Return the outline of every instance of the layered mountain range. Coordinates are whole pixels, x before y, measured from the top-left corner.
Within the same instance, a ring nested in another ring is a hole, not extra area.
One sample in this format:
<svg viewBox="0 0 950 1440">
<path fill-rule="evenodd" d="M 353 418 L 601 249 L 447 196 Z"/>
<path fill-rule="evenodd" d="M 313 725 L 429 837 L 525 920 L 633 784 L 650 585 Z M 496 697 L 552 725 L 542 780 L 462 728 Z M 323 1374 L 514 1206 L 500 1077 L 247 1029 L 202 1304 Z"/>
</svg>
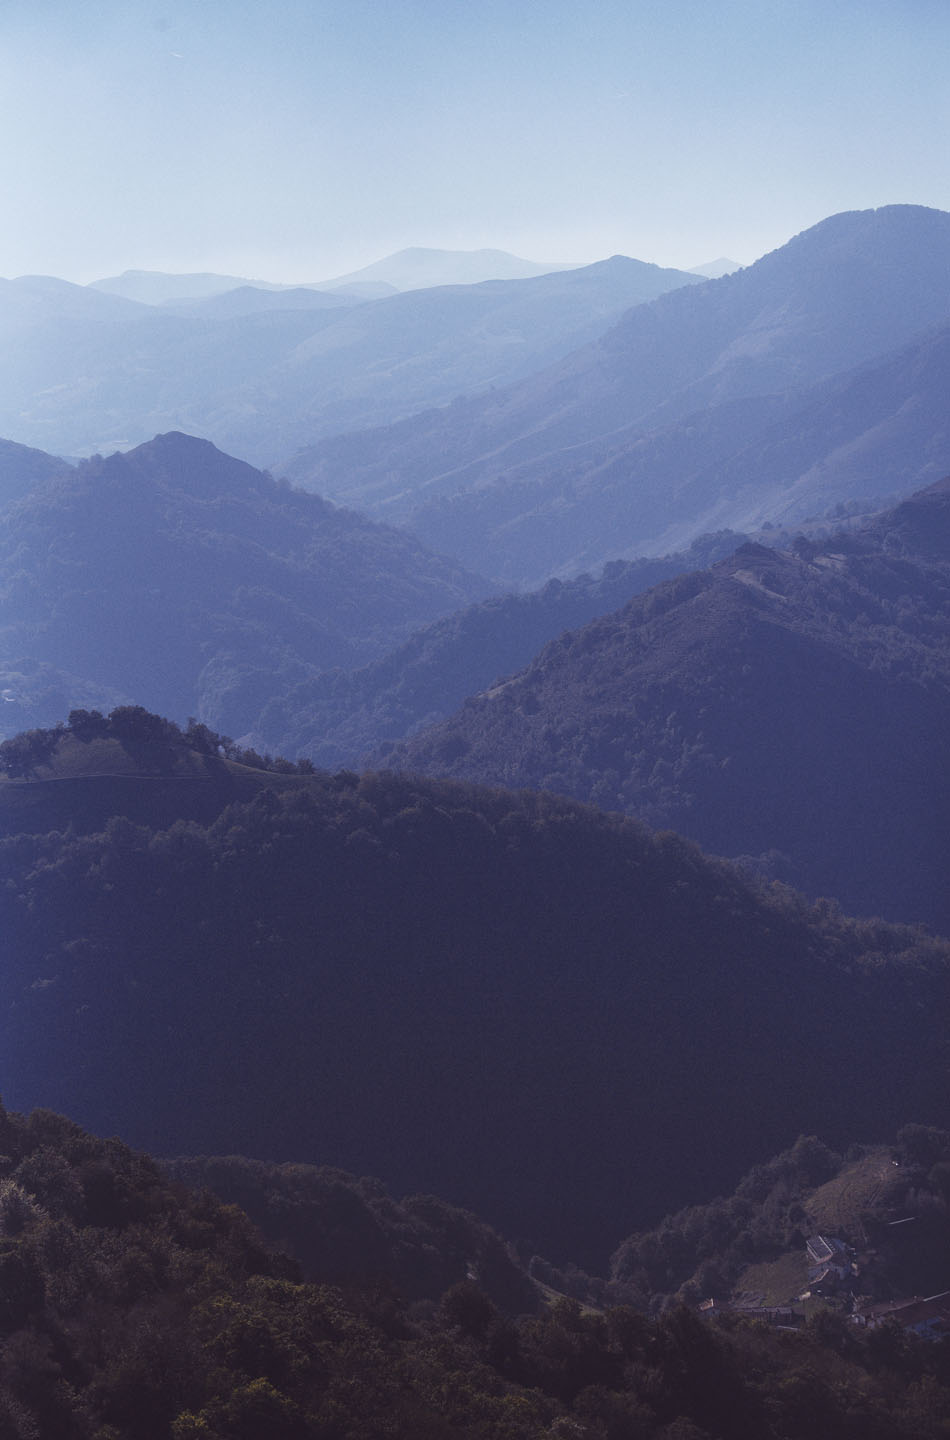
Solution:
<svg viewBox="0 0 950 1440">
<path fill-rule="evenodd" d="M 709 282 L 624 259 L 542 276 L 366 298 L 379 276 L 330 291 L 203 284 L 160 305 L 35 277 L 0 285 L 2 426 L 65 453 L 190 423 L 268 460 L 310 440 L 287 473 L 374 512 L 370 520 L 177 431 L 79 466 L 9 441 L 0 446 L 0 736 L 29 731 L 0 745 L 0 924 L 8 954 L 0 1019 L 0 1089 L 15 1106 L 55 1105 L 95 1128 L 164 1151 L 213 1151 L 338 1165 L 474 1208 L 515 1237 L 585 1261 L 813 1129 L 835 1145 L 946 1119 L 948 948 L 910 920 L 950 932 L 945 883 L 950 831 L 950 487 L 944 395 L 950 358 L 950 215 L 908 206 L 831 218 L 746 270 Z M 672 1231 L 716 1230 L 717 1215 L 628 1241 L 615 1275 L 647 1296 L 669 1293 L 740 1257 L 705 1239 L 667 1257 Z M 79 1202 L 48 1154 L 38 1179 Z M 938 1156 L 924 1178 L 935 1207 L 946 1192 Z M 325 773 L 317 765 L 358 764 L 371 746 L 373 771 Z M 419 1228 L 379 1201 L 394 1230 Z M 6 1132 L 31 1160 L 19 1121 Z"/>
<path fill-rule="evenodd" d="M 215 277 L 181 277 L 182 294 L 175 299 L 172 280 L 170 303 L 149 304 L 132 297 L 155 294 L 154 284 L 134 276 L 115 293 L 38 276 L 0 282 L 0 432 L 65 455 L 85 455 L 141 443 L 156 432 L 176 429 L 202 435 L 253 463 L 268 464 L 325 435 L 395 420 L 425 407 L 520 378 L 601 333 L 627 308 L 679 285 L 701 283 L 695 275 L 617 257 L 597 265 L 532 277 L 440 286 L 376 297 L 359 286 L 325 292 L 304 287 L 264 288 L 244 284 L 210 287 Z"/>
<path fill-rule="evenodd" d="M 298 482 L 410 528 L 438 548 L 511 584 L 529 585 L 621 558 L 680 547 L 703 530 L 797 520 L 858 498 L 906 493 L 950 469 L 950 445 L 944 408 L 950 309 L 950 215 L 921 207 L 896 206 L 832 216 L 746 269 L 635 307 L 602 337 L 521 383 L 380 429 L 328 440 L 297 455 L 285 471 Z"/>
<path fill-rule="evenodd" d="M 539 263 L 496 249 L 464 251 L 411 246 L 351 272 L 329 279 L 298 284 L 277 283 L 211 273 L 183 274 L 135 270 L 91 282 L 91 288 L 152 304 L 174 304 L 186 299 L 197 299 L 248 286 L 278 292 L 301 288 L 316 292 L 382 294 L 436 286 L 480 283 L 487 280 L 520 279 L 581 267 L 569 264 Z M 720 274 L 719 267 L 738 268 L 726 259 L 712 263 L 713 270 Z M 711 272 L 704 266 L 691 273 L 704 276 Z"/>
<path fill-rule="evenodd" d="M 260 748 L 330 766 L 362 763 L 556 791 L 638 816 L 856 911 L 950 927 L 942 896 L 950 796 L 944 783 L 950 661 L 947 650 L 950 537 L 947 484 L 939 483 L 864 527 L 780 553 L 724 531 L 665 559 L 612 563 L 602 575 L 486 602 L 487 584 L 425 550 L 409 537 L 294 490 L 198 441 L 171 434 L 129 453 L 73 468 L 10 444 L 0 454 L 7 491 L 28 493 L 0 513 L 0 577 L 5 601 L 0 653 L 3 733 L 55 722 L 71 709 L 145 702 L 183 721 L 189 715 Z"/>
</svg>

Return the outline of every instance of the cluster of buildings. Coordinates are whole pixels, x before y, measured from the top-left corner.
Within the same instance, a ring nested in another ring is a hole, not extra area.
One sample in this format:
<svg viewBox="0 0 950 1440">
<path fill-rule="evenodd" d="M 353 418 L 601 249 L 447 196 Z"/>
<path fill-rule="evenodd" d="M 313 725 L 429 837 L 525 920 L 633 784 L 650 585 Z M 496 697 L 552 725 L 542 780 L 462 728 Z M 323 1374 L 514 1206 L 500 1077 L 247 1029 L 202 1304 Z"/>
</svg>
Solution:
<svg viewBox="0 0 950 1440">
<path fill-rule="evenodd" d="M 937 1340 L 950 1333 L 950 1290 L 924 1298 L 918 1296 L 876 1303 L 868 1297 L 855 1297 L 849 1284 L 860 1273 L 853 1251 L 840 1238 L 816 1234 L 806 1241 L 808 1288 L 787 1304 L 776 1306 L 728 1305 L 710 1298 L 699 1306 L 700 1312 L 707 1318 L 716 1318 L 725 1313 L 740 1314 L 745 1317 L 788 1328 L 797 1328 L 803 1324 L 805 1317 L 798 1305 L 814 1297 L 840 1296 L 851 1300 L 850 1319 L 863 1329 L 873 1329 L 890 1322 L 925 1339 Z M 846 1285 L 849 1293 L 843 1296 Z"/>
<path fill-rule="evenodd" d="M 851 1316 L 853 1322 L 865 1328 L 872 1329 L 891 1321 L 896 1322 L 903 1330 L 911 1332 L 925 1339 L 938 1340 L 950 1334 L 950 1291 L 945 1291 L 930 1297 L 915 1297 L 873 1304 L 856 1303 Z"/>
</svg>

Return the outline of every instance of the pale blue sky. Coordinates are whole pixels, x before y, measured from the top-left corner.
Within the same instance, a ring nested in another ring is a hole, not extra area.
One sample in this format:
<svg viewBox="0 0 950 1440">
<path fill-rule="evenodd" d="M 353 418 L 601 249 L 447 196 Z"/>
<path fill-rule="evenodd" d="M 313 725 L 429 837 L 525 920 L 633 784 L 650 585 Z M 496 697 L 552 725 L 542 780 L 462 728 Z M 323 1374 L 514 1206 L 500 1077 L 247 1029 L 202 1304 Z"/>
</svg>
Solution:
<svg viewBox="0 0 950 1440">
<path fill-rule="evenodd" d="M 411 244 L 461 249 L 494 246 L 537 259 L 590 261 L 615 252 L 685 267 L 725 254 L 746 263 L 834 211 L 910 202 L 950 209 L 950 0 L 595 0 L 583 7 L 558 0 L 269 0 L 1 0 L 0 19 L 0 276 L 45 272 L 83 281 L 131 268 L 222 271 L 278 280 L 315 280 L 341 273 Z"/>
</svg>

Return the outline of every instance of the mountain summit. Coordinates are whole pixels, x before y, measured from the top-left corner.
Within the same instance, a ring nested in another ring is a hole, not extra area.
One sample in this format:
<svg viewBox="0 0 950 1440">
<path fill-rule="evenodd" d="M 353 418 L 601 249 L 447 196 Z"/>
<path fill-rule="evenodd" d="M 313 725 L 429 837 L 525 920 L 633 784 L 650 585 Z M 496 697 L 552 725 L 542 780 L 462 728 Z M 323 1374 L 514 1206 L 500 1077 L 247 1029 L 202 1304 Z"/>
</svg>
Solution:
<svg viewBox="0 0 950 1440">
<path fill-rule="evenodd" d="M 326 667 L 355 665 L 385 652 L 419 626 L 485 594 L 487 586 L 452 563 L 430 554 L 416 540 L 303 493 L 191 436 L 169 432 L 125 454 L 99 457 L 44 483 L 0 514 L 0 586 L 4 615 L 0 672 L 15 664 L 19 678 L 0 682 L 18 694 L 26 688 L 27 710 L 21 717 L 15 704 L 4 705 L 3 721 L 9 729 L 23 728 L 33 688 L 22 666 L 49 667 L 84 681 L 80 701 L 64 680 L 59 714 L 88 700 L 88 686 L 99 686 L 101 706 L 120 697 L 164 709 L 180 720 L 192 714 L 232 734 L 242 734 L 281 683 Z"/>
<path fill-rule="evenodd" d="M 335 288 L 368 283 L 383 283 L 401 291 L 444 285 L 470 284 L 499 279 L 520 279 L 580 267 L 567 263 L 544 263 L 527 260 L 501 250 L 489 249 L 461 251 L 411 247 L 397 252 L 360 269 L 321 283 L 321 288 Z"/>
</svg>

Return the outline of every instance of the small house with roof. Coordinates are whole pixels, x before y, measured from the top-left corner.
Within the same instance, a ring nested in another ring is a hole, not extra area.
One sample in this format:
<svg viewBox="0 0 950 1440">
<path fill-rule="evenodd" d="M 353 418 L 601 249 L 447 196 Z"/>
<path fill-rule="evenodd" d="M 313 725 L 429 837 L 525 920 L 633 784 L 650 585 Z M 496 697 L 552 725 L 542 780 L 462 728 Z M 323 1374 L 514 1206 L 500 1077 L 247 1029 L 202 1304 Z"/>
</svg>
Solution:
<svg viewBox="0 0 950 1440">
<path fill-rule="evenodd" d="M 807 1240 L 806 1245 L 808 1263 L 808 1281 L 812 1288 L 824 1284 L 836 1284 L 852 1275 L 852 1264 L 849 1251 L 843 1241 L 834 1236 L 814 1235 Z"/>
</svg>

